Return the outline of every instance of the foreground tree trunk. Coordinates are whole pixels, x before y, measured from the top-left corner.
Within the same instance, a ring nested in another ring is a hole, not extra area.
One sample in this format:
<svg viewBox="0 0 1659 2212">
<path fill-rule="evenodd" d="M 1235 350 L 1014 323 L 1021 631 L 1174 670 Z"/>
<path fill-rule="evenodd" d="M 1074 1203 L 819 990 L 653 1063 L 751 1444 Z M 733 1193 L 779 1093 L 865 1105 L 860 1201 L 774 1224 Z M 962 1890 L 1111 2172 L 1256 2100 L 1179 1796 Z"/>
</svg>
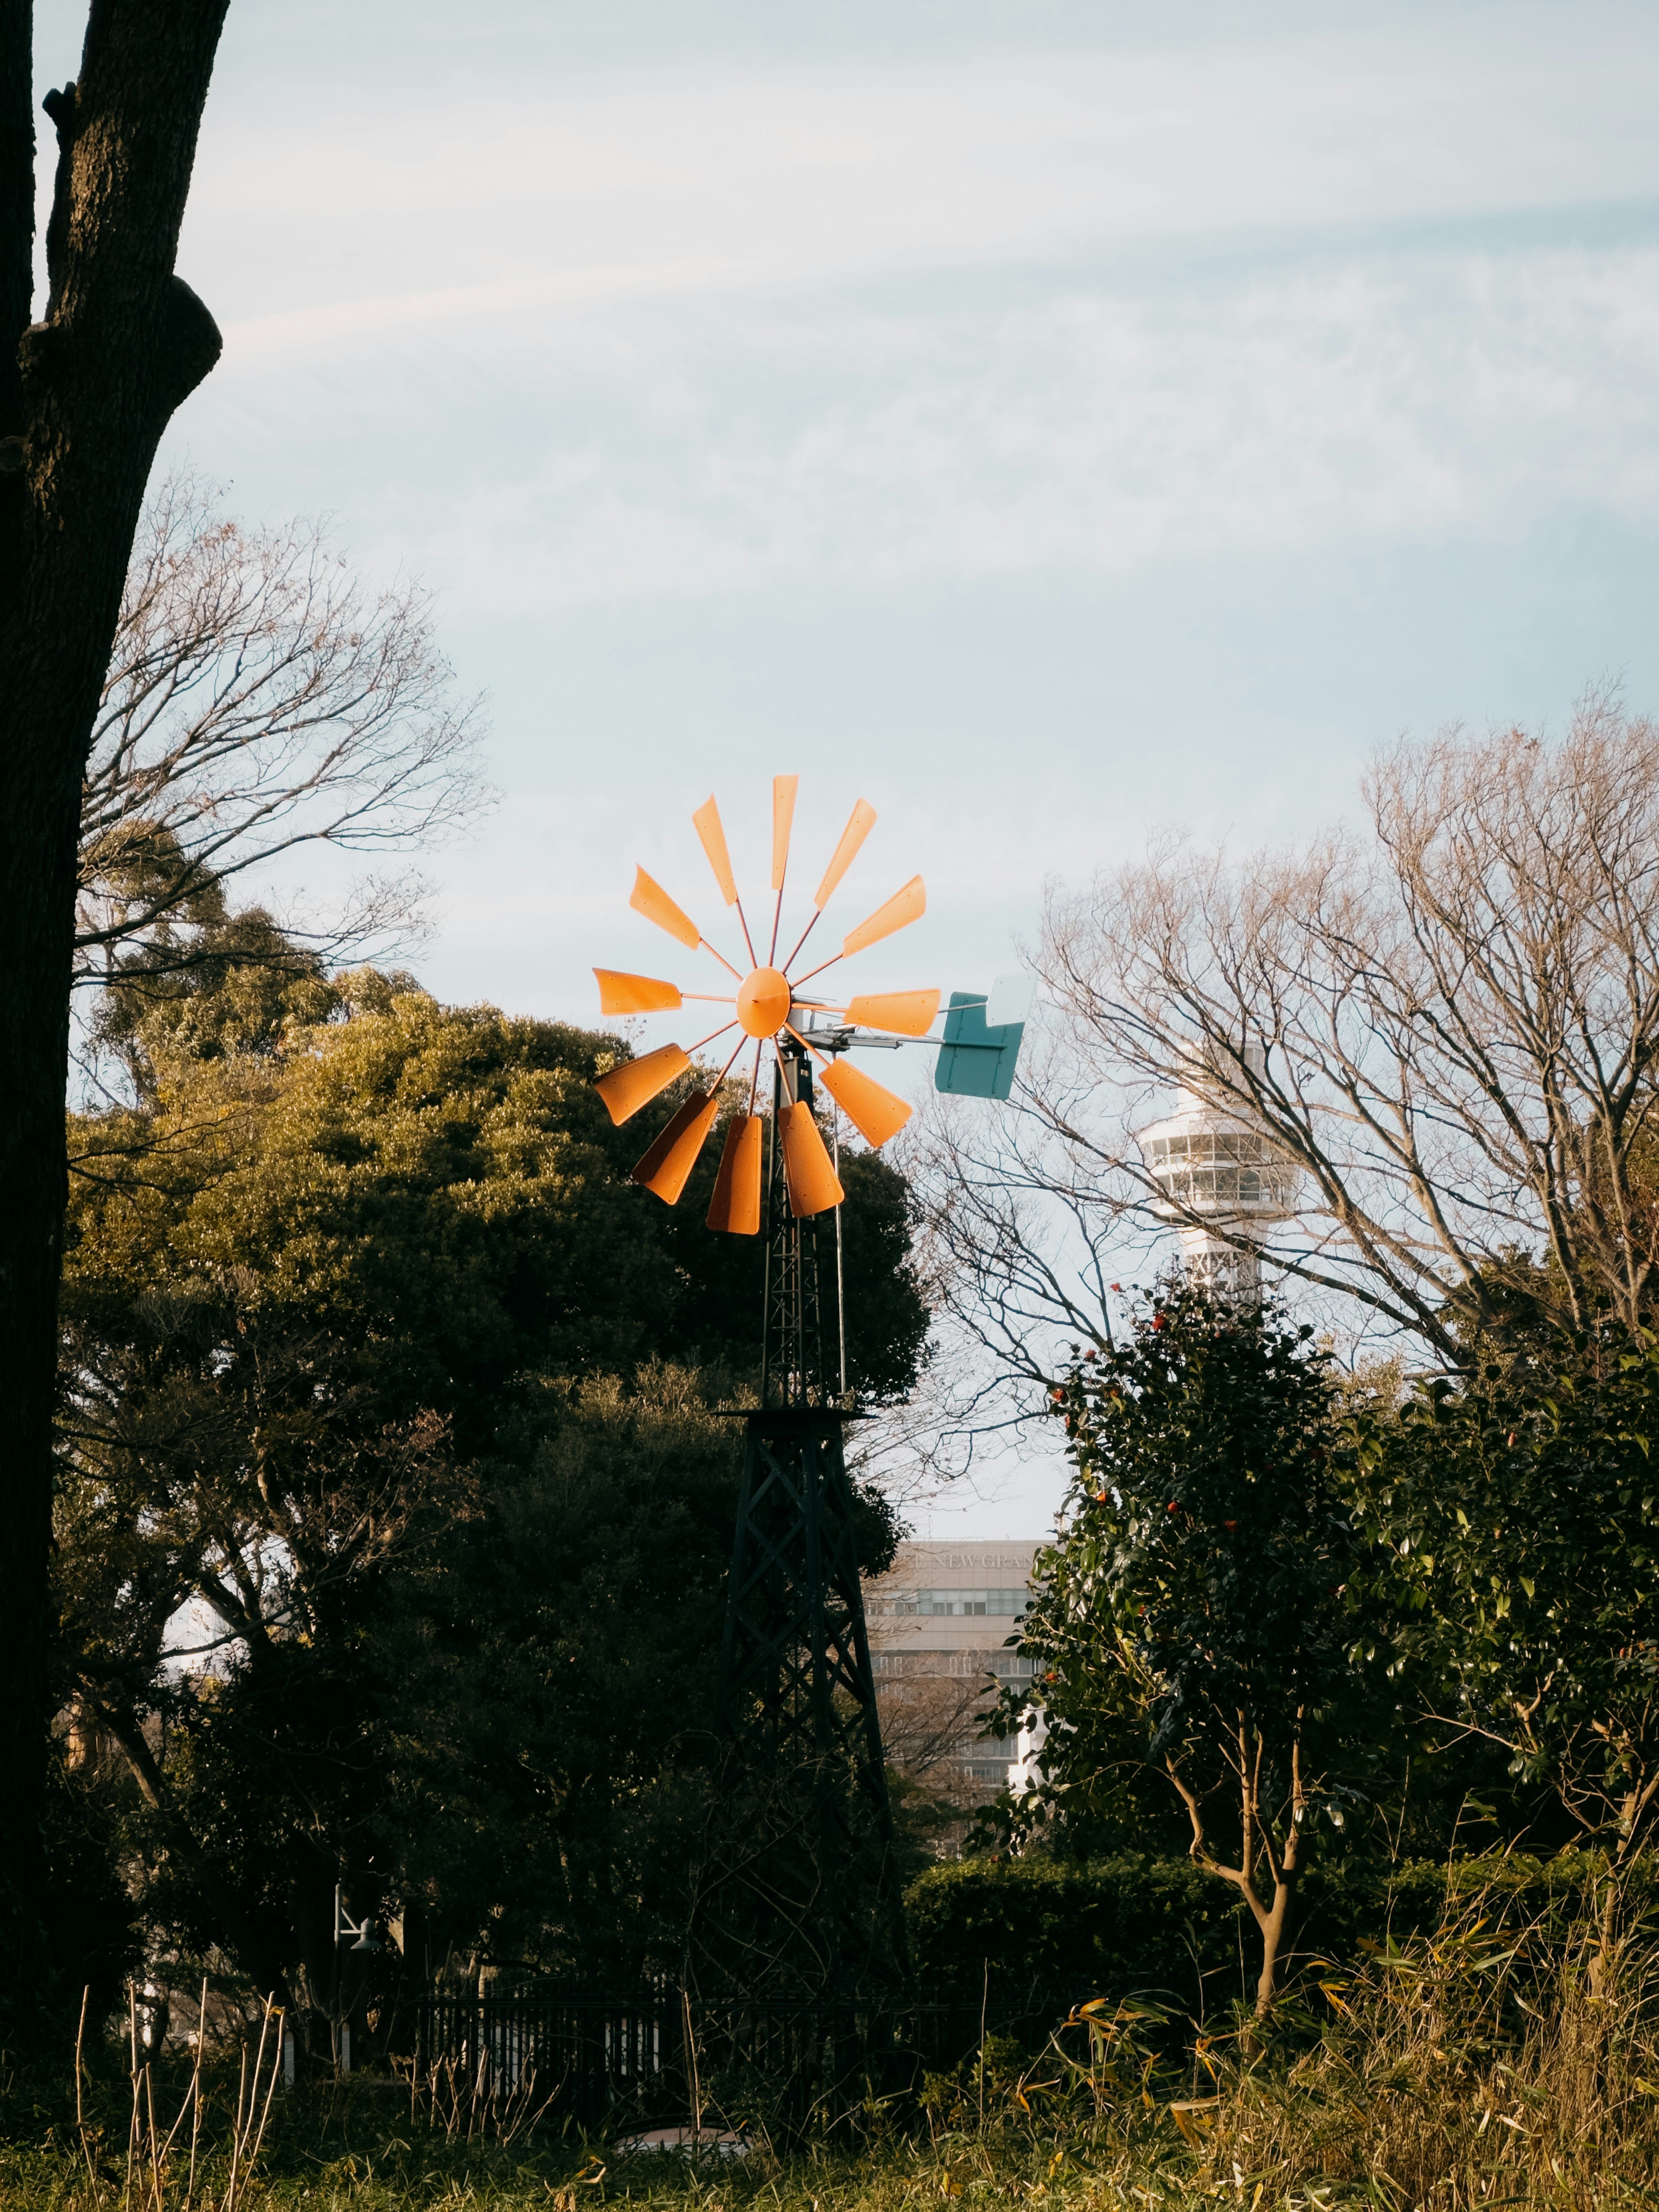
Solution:
<svg viewBox="0 0 1659 2212">
<path fill-rule="evenodd" d="M 1192 1832 L 1189 1856 L 1206 1871 L 1236 1887 L 1255 1920 L 1262 1949 L 1253 2018 L 1257 2024 L 1266 2019 L 1278 2001 L 1282 1960 L 1296 1896 L 1304 1820 L 1309 1808 L 1302 1768 L 1300 1734 L 1303 1716 L 1298 1712 L 1291 1746 L 1291 1791 L 1282 1841 L 1275 1833 L 1273 1820 L 1265 1816 L 1260 1793 L 1267 1743 L 1243 1712 L 1238 1716 L 1233 1766 L 1238 1789 L 1241 1849 L 1237 1867 L 1219 1860 L 1210 1849 L 1200 1797 L 1184 1779 L 1176 1759 L 1166 1758 L 1165 1769 L 1187 1811 Z M 1253 2031 L 1247 2033 L 1242 2047 L 1251 2056 L 1261 2047 Z"/>
<path fill-rule="evenodd" d="M 57 1301 L 65 1200 L 64 1101 L 82 776 L 143 497 L 158 441 L 173 412 L 217 360 L 221 339 L 210 313 L 173 270 L 201 117 L 228 0 L 92 0 L 79 79 L 46 98 L 60 147 L 47 246 L 50 295 L 43 320 L 32 324 L 33 159 L 31 10 L 27 0 L 0 0 L 0 740 L 5 767 L 0 827 L 0 1989 L 27 2006 L 40 1986 L 45 1863 L 40 1832 L 49 1718 L 47 1582 Z"/>
</svg>

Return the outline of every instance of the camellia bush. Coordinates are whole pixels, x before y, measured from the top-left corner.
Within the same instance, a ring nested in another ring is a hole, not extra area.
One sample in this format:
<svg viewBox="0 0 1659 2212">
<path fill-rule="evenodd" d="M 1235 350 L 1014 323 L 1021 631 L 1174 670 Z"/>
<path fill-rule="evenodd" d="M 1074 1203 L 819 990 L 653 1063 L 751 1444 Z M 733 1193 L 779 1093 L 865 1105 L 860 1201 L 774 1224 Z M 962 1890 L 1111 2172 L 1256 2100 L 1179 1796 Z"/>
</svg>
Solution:
<svg viewBox="0 0 1659 2212">
<path fill-rule="evenodd" d="M 1152 1768 L 1186 1814 L 1193 1862 L 1235 1889 L 1259 1936 L 1258 2012 L 1273 2002 L 1293 1902 L 1316 1821 L 1341 1832 L 1367 1743 L 1361 1685 L 1350 1663 L 1346 1590 L 1368 1540 L 1350 1516 L 1337 1469 L 1340 1431 L 1332 1364 L 1312 1334 L 1269 1307 L 1233 1306 L 1182 1287 L 1158 1294 L 1140 1310 L 1123 1341 L 1084 1358 L 1054 1393 L 1074 1468 L 1059 1540 L 1036 1560 L 1037 1594 L 1023 1622 L 1022 1650 L 1036 1660 L 1048 1724 L 1044 1778 L 1015 1814 L 1026 1822 L 1119 1789 L 1125 1763 Z M 1012 1725 L 1020 1693 L 1011 1692 L 1000 1724 Z"/>
</svg>

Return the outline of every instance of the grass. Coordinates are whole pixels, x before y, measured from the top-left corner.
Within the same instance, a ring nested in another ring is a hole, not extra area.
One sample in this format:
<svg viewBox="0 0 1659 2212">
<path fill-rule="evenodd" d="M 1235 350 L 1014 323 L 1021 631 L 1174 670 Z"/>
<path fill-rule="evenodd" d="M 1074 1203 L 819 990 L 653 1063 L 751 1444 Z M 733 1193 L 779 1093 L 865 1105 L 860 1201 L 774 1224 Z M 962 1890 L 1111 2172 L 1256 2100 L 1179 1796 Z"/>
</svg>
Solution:
<svg viewBox="0 0 1659 2212">
<path fill-rule="evenodd" d="M 188 2183 L 181 2129 L 167 2159 L 158 2155 L 184 2074 L 157 2098 L 157 2131 L 131 2130 L 132 2083 L 107 2068 L 76 2131 L 72 2108 L 21 2110 L 14 2087 L 9 2144 L 0 2144 L 0 2205 L 7 2212 L 416 2212 L 446 2205 L 489 2212 L 578 2211 L 622 2203 L 685 2212 L 892 2212 L 1030 2205 L 1045 2212 L 1236 2205 L 1255 2212 L 1469 2212 L 1501 2206 L 1577 2212 L 1659 2211 L 1659 1937 L 1609 1897 L 1595 1923 L 1567 1928 L 1520 1917 L 1500 1893 L 1462 1899 L 1432 1938 L 1374 1947 L 1357 1967 L 1314 1967 L 1261 2050 L 1233 2033 L 1172 2046 L 1170 2024 L 1146 2008 L 1087 2006 L 1039 2053 L 992 2041 L 973 2060 L 905 2100 L 866 2098 L 808 2141 L 775 2148 L 761 2134 L 744 2160 L 658 2154 L 628 2156 L 547 2119 L 507 2142 L 473 2140 L 411 2119 L 408 2094 L 362 2078 L 272 2102 L 265 2136 L 251 2159 L 249 2075 L 204 2075 L 196 2181 Z"/>
</svg>

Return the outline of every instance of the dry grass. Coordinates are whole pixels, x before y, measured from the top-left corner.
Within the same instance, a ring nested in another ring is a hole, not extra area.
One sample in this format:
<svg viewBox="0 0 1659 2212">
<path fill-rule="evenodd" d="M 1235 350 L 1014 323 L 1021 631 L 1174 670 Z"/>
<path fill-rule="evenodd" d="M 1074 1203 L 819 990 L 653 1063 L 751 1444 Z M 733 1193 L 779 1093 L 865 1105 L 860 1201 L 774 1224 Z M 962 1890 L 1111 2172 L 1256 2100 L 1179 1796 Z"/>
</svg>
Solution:
<svg viewBox="0 0 1659 2212">
<path fill-rule="evenodd" d="M 1516 1924 L 1492 1893 L 1468 1900 L 1432 1939 L 1376 1949 L 1361 1972 L 1327 1977 L 1322 1990 L 1336 2017 L 1314 2044 L 1287 2064 L 1246 2066 L 1216 2055 L 1212 2104 L 1194 2117 L 1201 2179 L 1268 2204 L 1334 2206 L 1361 2203 L 1446 2212 L 1498 2204 L 1583 2208 L 1659 2204 L 1659 1939 L 1626 1915 L 1618 1894 L 1604 1893 L 1597 1921 L 1560 1936 L 1537 1921 Z"/>
<path fill-rule="evenodd" d="M 321 2212 L 404 2212 L 404 2208 L 477 2207 L 479 2212 L 581 2212 L 620 2200 L 674 2212 L 967 2212 L 1028 2204 L 1042 2212 L 1177 2212 L 1220 2203 L 1263 2212 L 1481 2212 L 1501 2206 L 1553 2212 L 1659 2212 L 1659 1936 L 1604 1893 L 1595 1925 L 1526 1920 L 1497 1890 L 1457 1902 L 1434 1937 L 1376 1948 L 1358 1969 L 1314 1971 L 1301 2011 L 1287 2006 L 1268 2047 L 1247 2053 L 1237 2038 L 1207 2038 L 1178 2069 L 1169 2058 L 1170 2025 L 1145 2008 L 1084 2007 L 1036 2057 L 996 2044 L 914 2100 L 860 2099 L 816 2141 L 787 2150 L 758 2139 L 746 2160 L 618 2155 L 609 2141 L 580 2142 L 548 2119 L 510 2142 L 471 2141 L 362 2082 L 314 2107 L 279 2097 L 258 2171 L 243 2160 L 236 2202 Z M 142 2119 L 126 2166 L 76 2156 L 73 2131 L 0 2152 L 0 2208 L 24 2212 L 181 2212 L 187 2163 L 161 2156 Z M 191 2212 L 222 2204 L 228 2172 L 222 2157 L 198 2179 Z"/>
</svg>

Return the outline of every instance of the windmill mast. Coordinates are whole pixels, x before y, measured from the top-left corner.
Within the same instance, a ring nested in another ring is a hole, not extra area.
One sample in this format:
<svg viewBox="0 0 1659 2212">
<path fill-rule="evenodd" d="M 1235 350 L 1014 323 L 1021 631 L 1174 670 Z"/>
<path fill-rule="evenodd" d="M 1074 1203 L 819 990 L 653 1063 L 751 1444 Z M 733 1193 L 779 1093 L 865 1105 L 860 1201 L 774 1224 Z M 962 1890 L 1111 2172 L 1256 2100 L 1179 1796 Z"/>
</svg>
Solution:
<svg viewBox="0 0 1659 2212">
<path fill-rule="evenodd" d="M 876 1994 L 904 1972 L 902 1934 L 883 1748 L 858 1560 L 855 1501 L 845 1463 L 843 1429 L 859 1415 L 839 1389 L 842 1352 L 834 1324 L 833 1255 L 820 1253 L 820 1217 L 792 1213 L 777 1131 L 792 1106 L 813 1103 L 810 1057 L 791 1040 L 778 1055 L 768 1170 L 762 1405 L 745 1419 L 744 1452 L 721 1662 L 719 1713 L 728 1746 L 727 1782 L 755 1810 L 747 1856 L 763 1877 L 711 1897 L 700 1950 L 713 1966 L 733 1911 L 743 1916 L 751 1994 L 757 1966 L 778 1993 L 848 2001 Z"/>
<path fill-rule="evenodd" d="M 807 1405 L 829 1403 L 841 1394 L 838 1386 L 846 1367 L 833 1289 L 828 1303 L 831 1327 L 826 1330 L 826 1300 L 818 1248 L 819 1216 L 795 1217 L 791 1212 L 779 1130 L 785 1109 L 803 1099 L 811 1109 L 816 1105 L 810 1056 L 792 1039 L 785 1040 L 773 1073 L 774 1108 L 769 1139 L 765 1199 L 767 1232 L 763 1298 L 763 1334 L 759 1404 Z M 840 1207 L 834 1213 L 838 1234 Z"/>
<path fill-rule="evenodd" d="M 815 1079 L 873 1149 L 909 1119 L 909 1104 L 842 1058 L 850 1041 L 926 1037 L 941 1002 L 938 989 L 847 996 L 840 965 L 908 927 L 927 910 L 923 879 L 914 876 L 842 938 L 838 951 L 822 937 L 799 965 L 821 915 L 876 823 L 875 809 L 858 799 L 811 898 L 811 918 L 780 959 L 781 931 L 799 778 L 773 779 L 769 933 L 745 916 L 719 810 L 712 794 L 691 820 L 750 963 L 746 972 L 719 949 L 664 887 L 639 866 L 629 906 L 691 954 L 708 954 L 723 972 L 716 992 L 620 970 L 595 969 L 604 1013 L 678 1012 L 690 1001 L 732 1011 L 688 1049 L 675 1042 L 601 1067 L 593 1086 L 618 1127 L 688 1077 L 694 1084 L 631 1170 L 633 1179 L 669 1206 L 678 1203 L 720 1115 L 726 1079 L 752 1042 L 747 1110 L 730 1114 L 707 1217 L 709 1230 L 764 1240 L 759 1405 L 745 1415 L 744 1462 L 718 1694 L 723 1825 L 698 1880 L 685 1970 L 702 1984 L 838 2004 L 890 1990 L 905 1970 L 892 1827 L 859 1571 L 858 1503 L 846 1469 L 842 1431 L 858 1414 L 846 1391 L 838 1238 L 843 1186 L 812 1111 Z M 736 1031 L 736 1046 L 711 1081 L 694 1055 Z M 758 1113 L 762 1069 L 772 1059 L 772 1115 Z M 836 1015 L 833 1030 L 817 1029 L 819 1012 Z"/>
</svg>

